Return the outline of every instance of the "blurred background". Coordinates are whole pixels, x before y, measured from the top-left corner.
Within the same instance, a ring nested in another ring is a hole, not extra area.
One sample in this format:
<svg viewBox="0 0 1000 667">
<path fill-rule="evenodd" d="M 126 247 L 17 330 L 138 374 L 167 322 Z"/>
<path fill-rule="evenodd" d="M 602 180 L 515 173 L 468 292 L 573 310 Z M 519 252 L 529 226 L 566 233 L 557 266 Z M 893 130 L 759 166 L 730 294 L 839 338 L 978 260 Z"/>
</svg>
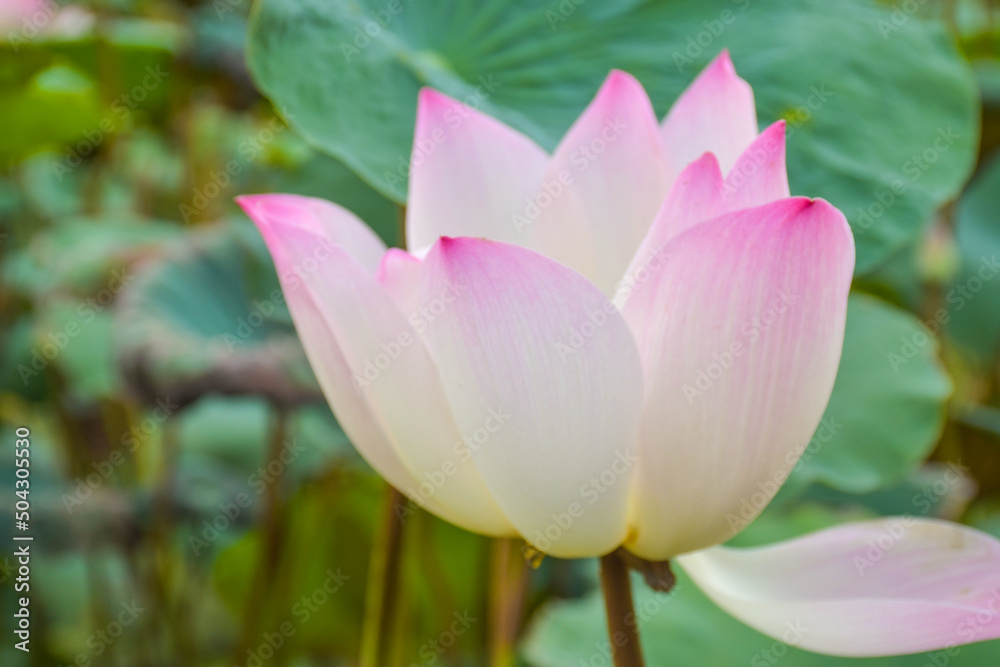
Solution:
<svg viewBox="0 0 1000 667">
<path fill-rule="evenodd" d="M 337 666 L 358 664 L 374 544 L 385 503 L 385 485 L 355 453 L 320 395 L 297 339 L 262 240 L 231 200 L 244 192 L 291 192 L 325 197 L 352 209 L 390 244 L 399 244 L 417 89 L 432 85 L 517 127 L 551 150 L 613 66 L 634 73 L 647 86 L 660 117 L 700 69 L 724 47 L 756 92 L 761 126 L 787 119 L 792 193 L 825 197 L 845 211 L 856 233 L 858 262 L 842 365 L 828 412 L 792 477 L 763 516 L 733 542 L 760 545 L 852 519 L 892 514 L 959 520 L 1000 537 L 1000 7 L 994 0 L 862 0 L 559 1 L 283 0 L 3 0 L 0 13 L 0 497 L 0 663 L 6 667 L 65 665 Z M 414 508 L 401 515 L 401 572 L 391 627 L 381 634 L 386 666 L 484 665 L 493 621 L 487 608 L 492 545 Z M 672 594 L 636 593 L 650 665 L 1000 665 L 1000 641 L 926 655 L 868 660 L 827 659 L 757 634 L 720 612 L 682 576 Z M 545 667 L 609 666 L 594 562 L 545 559 L 528 577 L 516 646 L 518 664 Z M 15 650 L 15 534 L 31 534 L 31 653 Z M 19 426 L 31 430 L 30 528 L 16 529 L 14 435 Z"/>
</svg>

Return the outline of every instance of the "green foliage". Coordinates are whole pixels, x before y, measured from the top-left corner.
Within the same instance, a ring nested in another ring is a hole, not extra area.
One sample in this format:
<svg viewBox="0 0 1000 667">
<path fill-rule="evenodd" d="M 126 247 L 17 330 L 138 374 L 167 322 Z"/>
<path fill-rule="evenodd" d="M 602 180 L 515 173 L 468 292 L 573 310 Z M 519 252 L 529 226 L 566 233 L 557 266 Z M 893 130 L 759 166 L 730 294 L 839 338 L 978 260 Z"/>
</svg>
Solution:
<svg viewBox="0 0 1000 667">
<path fill-rule="evenodd" d="M 293 327 L 283 295 L 258 234 L 245 223 L 186 237 L 160 262 L 148 267 L 135 281 L 117 312 L 117 338 L 121 362 L 138 388 L 150 397 L 172 395 L 183 404 L 212 392 L 231 394 L 262 393 L 281 405 L 320 400 L 319 391 Z"/>
<path fill-rule="evenodd" d="M 253 531 L 220 555 L 214 566 L 216 588 L 235 615 L 252 614 L 260 633 L 278 631 L 287 622 L 293 629 L 287 650 L 352 655 L 357 652 L 367 573 L 372 529 L 377 509 L 379 484 L 373 478 L 339 477 L 301 491 L 282 511 L 279 560 L 271 571 L 260 569 L 261 540 L 269 539 L 258 530 Z M 253 598 L 262 577 L 268 578 L 270 584 L 261 597 Z"/>
<path fill-rule="evenodd" d="M 0 46 L 0 81 L 7 91 L 0 103 L 0 123 L 7 128 L 17 127 L 18 131 L 9 133 L 0 147 L 0 165 L 44 147 L 58 148 L 68 171 L 90 156 L 107 137 L 125 130 L 135 122 L 134 114 L 160 113 L 169 99 L 170 77 L 169 65 L 182 37 L 177 28 L 165 22 L 136 19 L 111 21 L 106 32 L 100 36 L 85 34 L 73 40 L 26 40 L 23 33 L 6 31 L 6 38 Z"/>
<path fill-rule="evenodd" d="M 766 124 L 783 117 L 789 123 L 789 172 L 793 192 L 827 198 L 845 212 L 857 232 L 858 272 L 867 272 L 919 235 L 935 208 L 955 195 L 972 168 L 978 134 L 972 73 L 938 25 L 913 18 L 896 27 L 889 12 L 866 0 L 832 3 L 820 1 L 706 2 L 547 3 L 495 1 L 477 4 L 442 2 L 418 7 L 408 3 L 263 0 L 256 5 L 250 32 L 249 65 L 260 88 L 311 143 L 344 161 L 375 188 L 401 203 L 405 198 L 417 92 L 422 86 L 434 87 L 512 125 L 551 151 L 612 67 L 634 73 L 646 87 L 661 117 L 698 71 L 724 46 L 731 49 L 740 74 L 755 87 L 760 120 Z"/>
<path fill-rule="evenodd" d="M 851 493 L 866 493 L 903 481 L 927 456 L 937 440 L 945 421 L 945 402 L 951 391 L 951 385 L 936 356 L 936 343 L 914 317 L 865 295 L 855 294 L 850 297 L 843 355 L 832 395 L 823 419 L 788 483 L 791 490 L 817 482 Z"/>
<path fill-rule="evenodd" d="M 995 307 L 1000 297 L 1000 227 L 996 221 L 1000 209 L 1000 159 L 994 158 L 981 171 L 957 205 L 955 231 L 962 267 L 946 295 L 944 307 L 946 311 L 940 319 L 946 325 L 948 334 L 964 351 L 975 356 L 980 363 L 989 362 L 996 356 L 1000 339 L 1000 308 Z"/>
</svg>

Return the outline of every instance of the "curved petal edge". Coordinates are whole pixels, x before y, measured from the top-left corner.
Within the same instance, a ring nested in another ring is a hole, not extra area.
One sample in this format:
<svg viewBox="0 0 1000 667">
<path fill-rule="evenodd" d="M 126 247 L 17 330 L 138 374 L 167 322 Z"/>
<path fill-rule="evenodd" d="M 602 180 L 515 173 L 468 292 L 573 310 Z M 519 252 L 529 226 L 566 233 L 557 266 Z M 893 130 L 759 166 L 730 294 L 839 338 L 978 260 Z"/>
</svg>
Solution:
<svg viewBox="0 0 1000 667">
<path fill-rule="evenodd" d="M 810 651 L 832 655 L 856 657 L 896 655 L 936 650 L 1000 637 L 1000 541 L 987 534 L 955 523 L 904 516 L 842 525 L 788 541 L 752 549 L 713 548 L 677 559 L 697 585 L 723 609 L 756 630 Z M 795 642 L 788 642 L 788 628 L 796 628 Z"/>
</svg>

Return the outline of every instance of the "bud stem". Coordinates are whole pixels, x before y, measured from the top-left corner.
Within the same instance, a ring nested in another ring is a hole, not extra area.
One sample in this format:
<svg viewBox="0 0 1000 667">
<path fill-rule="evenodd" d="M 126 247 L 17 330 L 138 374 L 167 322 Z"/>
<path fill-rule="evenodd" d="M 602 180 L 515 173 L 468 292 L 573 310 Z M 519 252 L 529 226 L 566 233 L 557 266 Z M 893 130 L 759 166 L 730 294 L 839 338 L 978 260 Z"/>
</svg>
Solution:
<svg viewBox="0 0 1000 667">
<path fill-rule="evenodd" d="M 402 522 L 396 513 L 396 508 L 406 502 L 406 498 L 392 486 L 387 485 L 380 527 L 378 526 L 372 551 L 366 596 L 366 605 L 362 628 L 360 664 L 364 667 L 376 667 L 385 664 L 388 638 L 392 636 L 392 627 L 396 612 L 396 602 L 399 591 Z"/>
<path fill-rule="evenodd" d="M 633 602 L 628 566 L 617 550 L 600 558 L 601 580 L 604 596 L 609 638 L 612 647 L 613 657 L 615 667 L 644 667 L 644 663 Z"/>
<path fill-rule="evenodd" d="M 516 664 L 514 646 L 517 637 L 528 579 L 529 569 L 521 552 L 512 538 L 497 538 L 492 540 L 490 556 L 490 654 L 489 663 L 490 667 L 512 667 Z"/>
</svg>

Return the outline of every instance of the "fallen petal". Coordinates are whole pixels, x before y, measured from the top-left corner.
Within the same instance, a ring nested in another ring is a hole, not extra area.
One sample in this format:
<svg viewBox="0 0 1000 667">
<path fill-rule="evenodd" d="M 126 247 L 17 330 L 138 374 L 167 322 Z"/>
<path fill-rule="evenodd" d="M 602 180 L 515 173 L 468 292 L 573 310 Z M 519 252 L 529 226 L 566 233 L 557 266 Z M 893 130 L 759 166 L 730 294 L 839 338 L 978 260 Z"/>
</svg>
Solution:
<svg viewBox="0 0 1000 667">
<path fill-rule="evenodd" d="M 1000 541 L 984 533 L 944 521 L 904 517 L 847 524 L 781 543 L 753 549 L 714 548 L 677 559 L 702 590 L 722 608 L 750 626 L 781 641 L 814 652 L 850 657 L 879 656 L 924 652 L 1000 637 Z"/>
</svg>

